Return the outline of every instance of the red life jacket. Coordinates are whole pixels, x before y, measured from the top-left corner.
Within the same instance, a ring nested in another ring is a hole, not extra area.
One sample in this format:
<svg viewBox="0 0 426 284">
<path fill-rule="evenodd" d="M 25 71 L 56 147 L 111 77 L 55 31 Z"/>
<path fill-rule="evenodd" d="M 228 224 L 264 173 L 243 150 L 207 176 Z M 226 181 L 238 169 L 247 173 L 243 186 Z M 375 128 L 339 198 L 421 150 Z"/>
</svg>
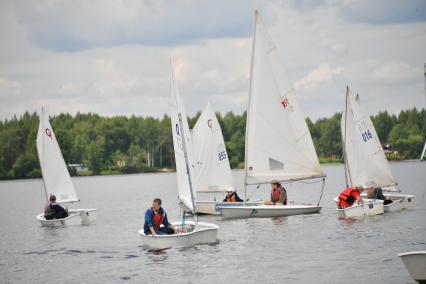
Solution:
<svg viewBox="0 0 426 284">
<path fill-rule="evenodd" d="M 228 196 L 227 194 L 226 198 L 226 202 L 236 202 L 236 199 L 234 194 L 230 195 L 232 196 Z"/>
<path fill-rule="evenodd" d="M 164 218 L 164 214 L 161 214 L 155 211 L 154 210 L 153 221 L 153 227 L 156 229 L 158 229 L 161 225 L 163 222 Z"/>
<path fill-rule="evenodd" d="M 345 190 L 341 192 L 338 198 L 338 204 L 339 206 L 348 207 L 352 206 L 356 199 L 353 195 L 354 192 L 358 192 L 358 190 L 354 188 L 345 188 Z"/>
<path fill-rule="evenodd" d="M 278 189 L 274 190 L 272 190 L 271 193 L 271 201 L 274 202 L 278 202 L 281 196 L 281 191 Z"/>
</svg>

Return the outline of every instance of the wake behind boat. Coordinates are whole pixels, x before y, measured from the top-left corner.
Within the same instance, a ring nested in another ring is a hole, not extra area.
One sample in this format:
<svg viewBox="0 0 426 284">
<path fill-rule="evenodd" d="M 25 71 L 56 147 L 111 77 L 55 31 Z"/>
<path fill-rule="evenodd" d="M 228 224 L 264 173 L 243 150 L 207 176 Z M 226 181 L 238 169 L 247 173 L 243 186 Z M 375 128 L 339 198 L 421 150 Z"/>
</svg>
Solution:
<svg viewBox="0 0 426 284">
<path fill-rule="evenodd" d="M 44 185 L 47 202 L 52 194 L 56 196 L 56 203 L 62 204 L 80 202 L 61 152 L 55 135 L 49 121 L 48 115 L 42 107 L 36 143 L 36 144 Z M 46 220 L 44 212 L 36 216 L 37 220 L 40 221 L 42 226 L 50 226 L 70 224 L 91 224 L 94 220 L 94 212 L 97 209 L 69 209 L 67 218 L 55 219 Z"/>
<path fill-rule="evenodd" d="M 199 244 L 213 243 L 217 241 L 218 226 L 214 224 L 199 222 L 195 211 L 196 193 L 193 189 L 194 187 L 194 166 L 192 149 L 192 141 L 189 129 L 187 118 L 182 100 L 179 93 L 177 85 L 174 80 L 174 75 L 173 66 L 171 63 L 171 123 L 173 138 L 173 142 L 176 165 L 176 171 L 180 204 L 182 209 L 182 222 L 173 222 L 172 224 L 181 228 L 182 233 L 170 235 L 155 235 L 145 234 L 144 229 L 138 231 L 141 236 L 144 245 L 153 248 L 160 249 L 178 246 L 191 246 Z M 190 211 L 195 221 L 185 221 L 185 211 Z"/>
<path fill-rule="evenodd" d="M 245 149 L 245 191 L 250 184 L 258 186 L 275 182 L 295 182 L 308 179 L 322 179 L 323 190 L 325 181 L 307 124 L 299 106 L 298 100 L 294 90 L 280 62 L 277 50 L 261 20 L 256 10 L 251 63 L 251 73 L 249 97 L 249 104 L 247 112 L 246 138 Z M 306 205 L 302 204 L 288 205 L 262 205 L 252 206 L 246 205 L 229 207 L 219 206 L 224 218 L 270 217 L 317 213 L 321 210 L 318 201 L 318 205 Z"/>
</svg>

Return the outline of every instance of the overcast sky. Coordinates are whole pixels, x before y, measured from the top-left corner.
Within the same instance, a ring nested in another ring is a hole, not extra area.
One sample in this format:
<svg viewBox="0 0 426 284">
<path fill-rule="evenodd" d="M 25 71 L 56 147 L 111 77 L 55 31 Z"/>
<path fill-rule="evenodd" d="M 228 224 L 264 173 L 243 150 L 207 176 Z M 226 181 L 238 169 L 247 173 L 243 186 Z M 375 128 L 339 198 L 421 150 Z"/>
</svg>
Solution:
<svg viewBox="0 0 426 284">
<path fill-rule="evenodd" d="M 70 1 L 50 0 L 40 1 L 0 0 L 0 119 L 10 118 L 26 111 L 35 111 L 43 104 L 51 114 L 61 113 L 93 112 L 103 115 L 149 115 L 159 117 L 168 112 L 169 86 L 169 59 L 175 59 L 178 84 L 188 112 L 192 116 L 210 101 L 214 109 L 223 113 L 230 111 L 241 113 L 246 109 L 248 94 L 253 11 L 258 9 L 265 25 L 278 48 L 282 63 L 295 87 L 305 115 L 315 119 L 329 116 L 342 109 L 346 85 L 350 86 L 354 93 L 359 93 L 368 112 L 374 114 L 382 110 L 397 113 L 402 109 L 425 106 L 424 64 L 426 60 L 426 1 L 394 0 L 356 0 L 334 1 L 305 0 L 283 1 L 218 0 L 205 1 L 199 0 L 154 0 L 150 1 L 134 0 L 74 0 Z"/>
</svg>

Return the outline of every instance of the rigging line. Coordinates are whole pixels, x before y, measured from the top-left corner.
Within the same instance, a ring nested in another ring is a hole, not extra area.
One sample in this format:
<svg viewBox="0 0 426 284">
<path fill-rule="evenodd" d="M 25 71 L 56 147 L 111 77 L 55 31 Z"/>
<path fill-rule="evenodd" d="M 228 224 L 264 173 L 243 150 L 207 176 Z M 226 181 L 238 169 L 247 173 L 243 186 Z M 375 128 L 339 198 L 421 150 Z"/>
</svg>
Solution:
<svg viewBox="0 0 426 284">
<path fill-rule="evenodd" d="M 253 192 L 247 199 L 246 197 L 246 201 L 249 201 L 250 199 L 259 188 L 260 188 L 261 184 L 259 184 L 259 186 L 258 184 L 256 188 L 254 192 L 253 190 Z"/>
<path fill-rule="evenodd" d="M 323 181 L 322 186 L 322 188 L 319 200 L 318 201 L 317 205 L 318 207 L 322 198 L 325 186 L 325 178 L 323 178 L 322 181 Z"/>
</svg>

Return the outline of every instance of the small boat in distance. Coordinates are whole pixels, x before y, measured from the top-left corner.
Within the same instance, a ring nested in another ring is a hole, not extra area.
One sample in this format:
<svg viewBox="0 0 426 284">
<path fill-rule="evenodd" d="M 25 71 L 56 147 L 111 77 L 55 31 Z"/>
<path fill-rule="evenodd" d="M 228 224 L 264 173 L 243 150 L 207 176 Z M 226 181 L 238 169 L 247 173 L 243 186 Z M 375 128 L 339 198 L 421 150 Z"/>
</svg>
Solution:
<svg viewBox="0 0 426 284">
<path fill-rule="evenodd" d="M 58 144 L 56 137 L 50 124 L 48 116 L 43 107 L 39 116 L 40 121 L 37 135 L 36 146 L 41 169 L 47 203 L 50 195 L 56 195 L 56 203 L 64 204 L 78 202 L 80 201 L 78 197 Z M 40 221 L 42 226 L 50 226 L 70 224 L 82 224 L 86 225 L 94 222 L 94 212 L 97 209 L 68 209 L 69 216 L 65 218 L 46 220 L 43 212 L 35 217 Z"/>
<path fill-rule="evenodd" d="M 252 185 L 259 186 L 273 182 L 292 182 L 310 179 L 317 179 L 321 182 L 324 190 L 325 176 L 322 172 L 310 133 L 301 109 L 295 92 L 280 61 L 276 47 L 261 20 L 259 13 L 255 10 L 255 17 L 251 65 L 251 71 L 249 97 L 249 103 L 247 114 L 245 153 L 245 189 L 247 193 L 247 187 Z M 318 205 L 307 204 L 277 205 L 251 205 L 224 207 L 219 207 L 224 218 L 272 217 L 318 213 L 322 208 Z"/>
<path fill-rule="evenodd" d="M 409 252 L 398 254 L 399 258 L 400 257 L 409 273 L 414 280 L 420 283 L 426 283 L 426 251 L 411 251 L 413 252 Z"/>
<path fill-rule="evenodd" d="M 171 235 L 158 235 L 154 236 L 145 234 L 143 228 L 138 232 L 142 238 L 142 242 L 146 246 L 157 249 L 161 249 L 178 246 L 183 247 L 201 244 L 213 243 L 217 241 L 218 226 L 210 223 L 198 222 L 198 218 L 195 211 L 196 197 L 194 182 L 194 166 L 192 150 L 192 141 L 184 106 L 174 79 L 173 65 L 171 62 L 171 98 L 170 102 L 171 110 L 171 123 L 176 166 L 177 183 L 179 199 L 182 210 L 182 221 L 171 223 L 183 232 Z M 185 216 L 188 211 L 192 213 L 194 220 L 189 221 L 185 220 Z"/>
</svg>

